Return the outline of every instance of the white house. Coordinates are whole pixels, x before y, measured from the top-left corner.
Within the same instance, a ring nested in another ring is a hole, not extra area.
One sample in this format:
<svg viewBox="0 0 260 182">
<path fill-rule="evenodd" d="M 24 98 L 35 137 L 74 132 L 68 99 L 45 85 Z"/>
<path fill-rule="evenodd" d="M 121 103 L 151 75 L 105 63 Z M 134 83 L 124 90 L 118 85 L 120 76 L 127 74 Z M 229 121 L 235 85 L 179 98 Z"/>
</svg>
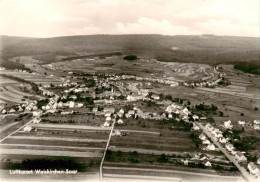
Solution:
<svg viewBox="0 0 260 182">
<path fill-rule="evenodd" d="M 231 120 L 227 120 L 229 121 L 224 121 L 224 127 L 228 129 L 232 129 L 233 127 L 232 122 L 231 124 Z"/>
<path fill-rule="evenodd" d="M 116 122 L 119 124 L 123 124 L 123 120 L 121 119 L 120 119 Z"/>
<path fill-rule="evenodd" d="M 209 145 L 210 143 L 210 141 L 209 140 L 205 140 L 201 143 Z"/>
<path fill-rule="evenodd" d="M 202 134 L 198 137 L 202 140 L 206 140 L 206 136 L 203 134 Z"/>
<path fill-rule="evenodd" d="M 240 121 L 239 119 L 238 124 L 241 125 L 245 125 L 245 121 Z"/>
<path fill-rule="evenodd" d="M 106 121 L 103 126 L 105 127 L 109 127 L 111 125 Z"/>
<path fill-rule="evenodd" d="M 219 142 L 223 144 L 227 143 L 228 141 L 226 138 L 222 137 L 220 139 L 219 137 Z"/>
<path fill-rule="evenodd" d="M 42 113 L 42 111 L 33 111 L 33 116 L 40 116 Z"/>
<path fill-rule="evenodd" d="M 122 133 L 118 130 L 113 130 L 115 131 L 111 134 L 115 136 L 120 136 L 121 134 Z"/>
<path fill-rule="evenodd" d="M 215 146 L 213 144 L 209 144 L 206 148 L 207 150 L 211 150 L 212 151 L 216 150 Z"/>
<path fill-rule="evenodd" d="M 75 102 L 71 101 L 69 103 L 69 108 L 74 108 L 75 104 Z"/>
<path fill-rule="evenodd" d="M 37 118 L 36 117 L 33 121 L 34 124 L 40 123 L 41 119 Z"/>
<path fill-rule="evenodd" d="M 257 161 L 257 164 L 260 164 L 260 156 Z"/>
<path fill-rule="evenodd" d="M 259 125 L 260 125 L 260 120 L 254 120 L 254 124 Z"/>
<path fill-rule="evenodd" d="M 192 116 L 194 120 L 199 120 L 199 116 L 195 115 Z"/>
<path fill-rule="evenodd" d="M 5 114 L 7 112 L 4 108 L 2 111 L 2 114 Z"/>
<path fill-rule="evenodd" d="M 199 130 L 200 128 L 197 126 L 199 125 L 193 124 L 193 128 L 191 129 L 195 130 Z"/>
<path fill-rule="evenodd" d="M 234 151 L 234 146 L 232 144 L 228 143 L 225 145 L 225 147 L 226 149 L 231 152 L 233 149 Z"/>
<path fill-rule="evenodd" d="M 245 155 L 240 152 L 236 152 L 235 156 L 238 161 L 240 162 L 247 161 L 247 158 L 244 156 Z"/>
<path fill-rule="evenodd" d="M 98 108 L 93 108 L 92 112 L 93 111 L 94 112 L 98 112 Z"/>
<path fill-rule="evenodd" d="M 248 165 L 248 168 L 251 174 L 256 175 L 258 176 L 259 174 L 259 170 L 256 165 L 252 162 L 251 161 Z"/>
<path fill-rule="evenodd" d="M 32 126 L 28 125 L 24 127 L 23 130 L 25 132 L 30 132 L 32 130 Z"/>
<path fill-rule="evenodd" d="M 168 114 L 168 118 L 171 119 L 173 117 L 172 114 Z"/>
<path fill-rule="evenodd" d="M 78 103 L 77 106 L 79 108 L 83 107 L 83 103 Z"/>
<path fill-rule="evenodd" d="M 210 162 L 208 161 L 204 163 L 204 166 L 209 167 L 211 167 L 212 166 Z"/>
<path fill-rule="evenodd" d="M 13 109 L 14 108 L 10 109 L 9 113 L 14 113 L 16 111 Z"/>
<path fill-rule="evenodd" d="M 185 108 L 181 111 L 186 115 L 190 114 L 189 113 L 189 110 L 186 108 Z"/>
<path fill-rule="evenodd" d="M 151 98 L 155 100 L 159 100 L 161 98 L 157 95 L 153 94 L 152 93 Z"/>
<path fill-rule="evenodd" d="M 111 121 L 111 117 L 109 115 L 107 118 L 106 116 L 106 121 Z"/>
</svg>

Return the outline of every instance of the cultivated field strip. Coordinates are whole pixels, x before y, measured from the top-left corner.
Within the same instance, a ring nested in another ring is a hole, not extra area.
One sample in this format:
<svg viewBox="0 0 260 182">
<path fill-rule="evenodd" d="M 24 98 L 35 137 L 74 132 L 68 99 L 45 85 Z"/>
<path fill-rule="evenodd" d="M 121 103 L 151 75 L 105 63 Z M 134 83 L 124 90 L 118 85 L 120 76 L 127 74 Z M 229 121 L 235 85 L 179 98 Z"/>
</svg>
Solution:
<svg viewBox="0 0 260 182">
<path fill-rule="evenodd" d="M 72 129 L 87 130 L 111 130 L 111 127 L 96 127 L 92 126 L 80 125 L 74 125 L 58 124 L 33 124 L 32 127 L 35 128 L 47 128 L 68 129 Z"/>
<path fill-rule="evenodd" d="M 133 152 L 135 151 L 139 153 L 146 154 L 152 154 L 159 155 L 163 154 L 170 155 L 175 155 L 181 153 L 179 152 L 168 151 L 162 150 L 156 150 L 146 149 L 140 148 L 136 148 L 130 147 L 132 148 L 120 147 L 112 147 L 108 148 L 112 151 L 113 151 L 117 152 L 115 151 L 128 152 Z M 188 153 L 187 151 L 186 153 Z"/>
<path fill-rule="evenodd" d="M 9 145 L 3 144 L 5 145 L 0 145 L 1 147 L 1 149 L 14 149 L 18 150 L 22 149 L 35 150 L 40 150 L 57 151 L 55 150 L 63 151 L 67 151 L 84 152 L 99 152 L 101 153 L 105 150 L 102 148 L 84 147 L 68 146 L 59 146 L 41 145 L 25 145 L 21 144 L 15 145 L 14 144 L 10 145 L 9 143 Z"/>
<path fill-rule="evenodd" d="M 82 142 L 95 142 L 100 143 L 107 142 L 107 140 L 95 139 L 87 139 L 77 138 L 73 138 L 57 137 L 51 137 L 35 136 L 9 136 L 8 138 L 12 139 L 21 140 L 43 140 L 54 141 L 52 140 L 59 141 L 65 141 Z"/>
<path fill-rule="evenodd" d="M 18 90 L 17 90 L 11 86 L 4 86 L 4 87 L 7 91 L 12 92 L 19 95 L 26 96 L 33 96 L 33 95 L 23 92 L 22 92 Z"/>
<path fill-rule="evenodd" d="M 144 168 L 124 167 L 118 167 L 104 166 L 104 178 L 108 177 L 118 178 L 122 178 L 126 177 L 134 179 L 134 178 L 139 179 L 143 177 L 141 176 L 146 176 L 158 178 L 165 177 L 178 179 L 180 181 L 193 181 L 208 182 L 210 177 L 210 181 L 215 182 L 220 182 L 218 181 L 224 182 L 237 181 L 241 181 L 242 179 L 241 177 L 233 176 L 223 176 L 211 174 L 197 172 L 193 172 L 180 170 L 176 170 L 158 169 Z"/>
<path fill-rule="evenodd" d="M 103 154 L 100 152 L 80 152 L 70 151 L 52 150 L 41 150 L 23 149 L 18 149 L 20 150 L 14 149 L 1 149 L 0 152 L 1 155 L 5 154 L 9 154 L 9 155 L 13 154 L 27 155 L 37 155 L 54 156 L 61 156 L 78 157 L 93 157 L 91 158 L 99 157 L 97 158 L 102 157 Z"/>
<path fill-rule="evenodd" d="M 91 143 L 92 142 L 86 142 L 70 141 L 50 140 L 22 140 L 16 139 L 8 138 L 1 143 L 6 144 L 13 144 L 30 145 L 37 145 L 46 146 L 44 145 L 51 146 L 68 146 L 83 147 L 100 148 L 104 148 L 104 147 L 106 143 L 99 143 L 95 142 Z"/>
<path fill-rule="evenodd" d="M 23 98 L 14 98 L 7 95 L 2 92 L 0 92 L 0 99 L 6 100 L 10 102 L 22 103 L 24 101 L 20 100 Z"/>
</svg>

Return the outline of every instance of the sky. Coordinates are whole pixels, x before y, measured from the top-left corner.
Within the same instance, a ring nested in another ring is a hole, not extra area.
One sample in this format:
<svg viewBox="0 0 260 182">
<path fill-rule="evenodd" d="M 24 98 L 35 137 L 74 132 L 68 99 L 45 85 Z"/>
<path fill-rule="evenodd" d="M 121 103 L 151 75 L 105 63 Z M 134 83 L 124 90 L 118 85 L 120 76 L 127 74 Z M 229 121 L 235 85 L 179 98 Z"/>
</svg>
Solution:
<svg viewBox="0 0 260 182">
<path fill-rule="evenodd" d="M 175 35 L 195 35 L 208 34 L 238 36 L 242 36 L 259 37 L 259 0 L 0 0 L 0 35 L 35 37 L 49 37 L 98 34 L 152 34 Z"/>
</svg>

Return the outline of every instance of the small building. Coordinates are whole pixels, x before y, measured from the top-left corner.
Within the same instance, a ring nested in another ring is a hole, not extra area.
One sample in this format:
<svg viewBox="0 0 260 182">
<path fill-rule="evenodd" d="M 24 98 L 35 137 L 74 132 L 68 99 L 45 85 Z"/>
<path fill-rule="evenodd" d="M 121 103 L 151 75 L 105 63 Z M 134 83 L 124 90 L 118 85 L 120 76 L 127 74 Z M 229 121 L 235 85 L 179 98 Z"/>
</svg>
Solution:
<svg viewBox="0 0 260 182">
<path fill-rule="evenodd" d="M 111 117 L 109 115 L 107 118 L 106 116 L 106 121 L 111 121 Z"/>
<path fill-rule="evenodd" d="M 244 156 L 245 155 L 240 152 L 236 152 L 235 156 L 238 161 L 241 162 L 247 161 L 247 158 Z"/>
<path fill-rule="evenodd" d="M 109 112 L 110 113 L 114 113 L 115 112 L 115 108 L 110 108 L 106 107 L 106 109 L 105 107 L 103 111 L 106 113 Z"/>
<path fill-rule="evenodd" d="M 254 120 L 254 124 L 259 125 L 260 125 L 260 120 Z"/>
<path fill-rule="evenodd" d="M 252 162 L 251 161 L 248 165 L 248 168 L 251 174 L 256 175 L 258 176 L 259 174 L 259 170 L 256 165 Z"/>
<path fill-rule="evenodd" d="M 37 118 L 36 117 L 33 121 L 34 124 L 40 123 L 41 119 Z"/>
<path fill-rule="evenodd" d="M 122 119 L 118 119 L 117 123 L 119 124 L 123 124 L 123 120 Z"/>
<path fill-rule="evenodd" d="M 223 144 L 227 143 L 228 141 L 226 138 L 222 137 L 220 139 L 219 137 L 219 142 Z"/>
<path fill-rule="evenodd" d="M 7 112 L 4 108 L 2 111 L 2 114 L 6 114 Z"/>
<path fill-rule="evenodd" d="M 230 150 L 230 152 L 234 150 L 234 146 L 230 143 L 226 143 L 225 147 L 229 152 Z"/>
<path fill-rule="evenodd" d="M 103 126 L 105 127 L 109 127 L 110 126 L 109 122 L 106 121 Z"/>
<path fill-rule="evenodd" d="M 74 108 L 75 104 L 75 102 L 71 101 L 69 103 L 69 108 Z"/>
<path fill-rule="evenodd" d="M 229 121 L 224 121 L 224 127 L 228 129 L 232 129 L 233 127 L 232 122 L 231 124 L 231 120 L 227 120 Z"/>
<path fill-rule="evenodd" d="M 93 108 L 92 112 L 93 111 L 94 112 L 98 112 L 98 108 Z"/>
<path fill-rule="evenodd" d="M 209 167 L 211 167 L 212 166 L 210 162 L 208 161 L 207 160 L 204 164 L 204 166 Z"/>
<path fill-rule="evenodd" d="M 198 137 L 202 140 L 206 140 L 206 136 L 203 134 L 202 134 Z"/>
<path fill-rule="evenodd" d="M 192 129 L 195 130 L 199 130 L 200 129 L 198 125 L 194 124 L 193 125 Z"/>
<path fill-rule="evenodd" d="M 210 141 L 209 140 L 205 140 L 201 143 L 209 145 L 210 143 Z"/>
<path fill-rule="evenodd" d="M 36 117 L 41 115 L 42 113 L 42 111 L 33 111 L 33 116 L 37 116 Z"/>
<path fill-rule="evenodd" d="M 245 125 L 245 121 L 240 121 L 239 119 L 238 124 L 241 125 Z"/>
<path fill-rule="evenodd" d="M 30 132 L 32 130 L 32 126 L 28 125 L 24 127 L 23 130 L 25 132 Z"/>
<path fill-rule="evenodd" d="M 152 93 L 151 98 L 155 100 L 159 100 L 160 98 L 158 95 L 154 94 L 153 94 Z"/>
<path fill-rule="evenodd" d="M 206 148 L 208 150 L 212 151 L 216 150 L 216 148 L 213 144 L 209 144 Z"/>
</svg>

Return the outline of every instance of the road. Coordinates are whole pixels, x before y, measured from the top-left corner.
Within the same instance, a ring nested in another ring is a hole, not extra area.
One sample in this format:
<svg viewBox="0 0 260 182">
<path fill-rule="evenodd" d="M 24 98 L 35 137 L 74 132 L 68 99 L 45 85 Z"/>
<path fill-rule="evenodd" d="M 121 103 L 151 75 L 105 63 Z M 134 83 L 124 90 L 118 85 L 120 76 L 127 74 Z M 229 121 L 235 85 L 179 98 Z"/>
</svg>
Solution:
<svg viewBox="0 0 260 182">
<path fill-rule="evenodd" d="M 114 127 L 116 120 L 114 120 L 112 124 L 111 130 L 109 136 L 107 143 L 105 148 L 103 157 L 101 161 L 100 168 L 100 178 L 102 181 L 103 177 L 103 165 L 107 150 L 111 139 Z"/>
<path fill-rule="evenodd" d="M 215 139 L 205 128 L 205 127 L 201 126 L 203 125 L 197 122 L 194 123 L 197 124 L 203 131 L 213 142 L 225 155 L 239 170 L 242 174 L 245 179 L 250 182 L 257 181 L 256 178 L 255 178 L 249 174 L 246 170 L 246 169 L 241 166 L 240 165 L 236 160 L 234 156 L 230 155 L 226 149 L 217 141 Z"/>
</svg>

